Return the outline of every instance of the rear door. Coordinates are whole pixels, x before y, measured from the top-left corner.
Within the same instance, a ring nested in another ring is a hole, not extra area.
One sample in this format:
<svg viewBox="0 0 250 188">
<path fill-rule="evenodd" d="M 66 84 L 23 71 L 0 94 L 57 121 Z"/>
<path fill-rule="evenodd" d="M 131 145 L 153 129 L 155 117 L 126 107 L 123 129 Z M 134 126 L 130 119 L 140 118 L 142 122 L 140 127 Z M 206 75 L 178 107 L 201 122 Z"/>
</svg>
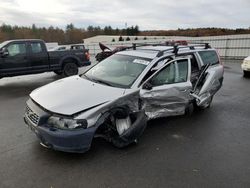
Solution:
<svg viewBox="0 0 250 188">
<path fill-rule="evenodd" d="M 202 106 L 206 105 L 206 103 L 210 101 L 216 92 L 221 88 L 223 80 L 224 68 L 220 61 L 220 59 L 217 52 L 216 51 L 211 49 L 211 50 L 202 51 L 198 52 L 198 55 L 201 62 L 203 66 L 202 65 L 202 70 L 198 80 L 197 81 L 195 85 L 194 90 L 192 95 L 196 98 L 196 102 L 198 106 Z"/>
<path fill-rule="evenodd" d="M 191 67 L 189 58 L 182 58 L 180 59 L 171 61 L 164 66 L 154 74 L 142 85 L 142 89 L 140 91 L 141 108 L 145 109 L 145 112 L 150 119 L 161 117 L 169 116 L 178 115 L 184 114 L 186 108 L 189 104 L 191 98 L 190 96 L 190 92 L 192 89 L 192 85 L 190 81 Z"/>
<path fill-rule="evenodd" d="M 25 72 L 29 72 L 31 68 L 30 69 L 30 64 L 28 60 L 27 53 L 27 43 L 23 42 L 13 42 L 6 46 L 6 50 L 7 49 L 9 54 L 7 56 L 3 57 L 2 58 L 2 62 L 0 66 L 0 70 L 1 74 L 5 75 L 20 74 L 21 74 Z"/>
<path fill-rule="evenodd" d="M 29 47 L 29 59 L 31 63 L 32 70 L 35 71 L 33 70 L 41 71 L 45 71 L 49 69 L 49 62 L 48 55 L 47 51 L 45 47 L 42 43 L 38 41 L 33 41 L 35 42 L 30 42 L 28 43 Z"/>
</svg>

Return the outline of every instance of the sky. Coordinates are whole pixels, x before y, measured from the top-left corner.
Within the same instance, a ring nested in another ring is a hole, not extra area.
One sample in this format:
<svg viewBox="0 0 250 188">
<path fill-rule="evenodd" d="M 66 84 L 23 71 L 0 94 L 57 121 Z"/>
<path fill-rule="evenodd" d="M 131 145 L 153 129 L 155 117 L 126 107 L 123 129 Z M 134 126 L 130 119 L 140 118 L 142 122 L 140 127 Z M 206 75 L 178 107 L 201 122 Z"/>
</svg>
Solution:
<svg viewBox="0 0 250 188">
<path fill-rule="evenodd" d="M 22 26 L 30 26 L 33 24 L 40 27 L 47 27 L 52 26 L 64 29 L 67 24 L 72 23 L 77 27 L 82 28 L 86 28 L 90 25 L 103 27 L 109 25 L 115 28 L 125 28 L 125 22 L 127 26 L 138 25 L 141 30 L 161 30 L 209 27 L 238 28 L 250 28 L 250 0 L 152 0 L 78 0 L 0 0 L 0 24 L 4 23 L 6 24 Z"/>
</svg>

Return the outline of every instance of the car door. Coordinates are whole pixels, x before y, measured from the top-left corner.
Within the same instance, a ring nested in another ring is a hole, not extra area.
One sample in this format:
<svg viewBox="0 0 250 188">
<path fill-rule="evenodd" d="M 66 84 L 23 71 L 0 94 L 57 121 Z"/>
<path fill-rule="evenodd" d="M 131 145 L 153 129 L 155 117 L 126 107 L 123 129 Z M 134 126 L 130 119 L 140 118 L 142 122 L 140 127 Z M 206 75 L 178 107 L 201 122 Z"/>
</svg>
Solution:
<svg viewBox="0 0 250 188">
<path fill-rule="evenodd" d="M 8 53 L 6 56 L 2 57 L 0 68 L 0 71 L 2 75 L 12 75 L 17 74 L 15 75 L 21 74 L 24 72 L 28 72 L 30 69 L 30 65 L 27 56 L 27 47 L 26 43 L 13 42 L 6 46 L 5 49 L 6 49 Z"/>
<path fill-rule="evenodd" d="M 198 53 L 200 60 L 203 64 L 201 72 L 197 81 L 194 86 L 194 88 L 192 94 L 196 101 L 197 106 L 203 107 L 207 107 L 205 106 L 210 103 L 215 93 L 221 88 L 223 80 L 224 68 L 222 64 L 220 62 L 217 52 L 213 50 L 208 50 L 206 51 L 202 51 L 198 52 Z"/>
<path fill-rule="evenodd" d="M 33 42 L 29 42 L 29 59 L 31 63 L 32 69 L 34 71 L 45 71 L 49 69 L 49 62 L 47 50 L 45 48 L 41 43 L 42 42 L 35 41 Z"/>
<path fill-rule="evenodd" d="M 140 90 L 140 96 L 141 106 L 145 111 L 150 120 L 151 119 L 162 117 L 171 116 L 184 114 L 187 107 L 191 99 L 190 92 L 192 89 L 192 85 L 190 81 L 190 75 L 191 71 L 190 58 L 181 58 L 176 60 L 171 61 L 165 65 L 159 70 L 150 77 L 142 86 Z"/>
</svg>

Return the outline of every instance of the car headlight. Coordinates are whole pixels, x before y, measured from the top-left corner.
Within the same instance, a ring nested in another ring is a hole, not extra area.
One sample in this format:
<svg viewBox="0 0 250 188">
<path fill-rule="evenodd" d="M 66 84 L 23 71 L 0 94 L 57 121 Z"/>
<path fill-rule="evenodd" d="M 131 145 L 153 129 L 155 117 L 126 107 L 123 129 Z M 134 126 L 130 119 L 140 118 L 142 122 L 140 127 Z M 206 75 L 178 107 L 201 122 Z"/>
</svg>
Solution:
<svg viewBox="0 0 250 188">
<path fill-rule="evenodd" d="M 56 117 L 52 116 L 48 119 L 48 124 L 55 127 L 63 129 L 73 129 L 82 128 L 86 129 L 88 124 L 87 121 L 88 120 L 79 120 L 69 119 L 60 117 Z"/>
</svg>

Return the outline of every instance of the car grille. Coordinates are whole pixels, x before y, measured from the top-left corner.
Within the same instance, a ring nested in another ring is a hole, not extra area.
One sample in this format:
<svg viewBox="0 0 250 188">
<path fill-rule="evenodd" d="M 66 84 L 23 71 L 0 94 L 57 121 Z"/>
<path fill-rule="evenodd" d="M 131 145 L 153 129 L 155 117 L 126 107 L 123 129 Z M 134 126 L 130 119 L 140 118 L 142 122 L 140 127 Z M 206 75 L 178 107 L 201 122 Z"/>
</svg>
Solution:
<svg viewBox="0 0 250 188">
<path fill-rule="evenodd" d="M 31 110 L 32 109 L 28 107 L 30 106 L 26 106 L 26 117 L 28 117 L 28 118 L 33 124 L 38 125 L 40 118 L 36 113 Z"/>
</svg>

